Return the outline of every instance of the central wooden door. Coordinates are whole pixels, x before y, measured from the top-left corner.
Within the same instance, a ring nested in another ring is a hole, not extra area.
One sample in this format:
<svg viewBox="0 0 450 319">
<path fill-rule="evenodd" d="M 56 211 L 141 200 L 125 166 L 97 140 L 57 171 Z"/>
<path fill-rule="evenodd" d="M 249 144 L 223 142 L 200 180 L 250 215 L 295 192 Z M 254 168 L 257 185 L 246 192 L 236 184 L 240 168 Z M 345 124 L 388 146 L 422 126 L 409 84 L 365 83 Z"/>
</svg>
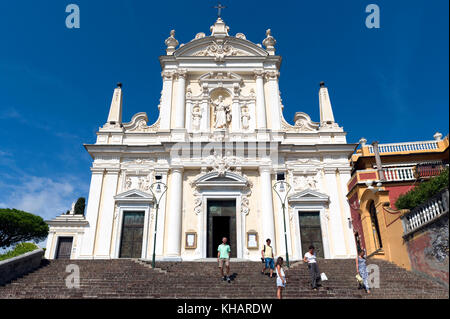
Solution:
<svg viewBox="0 0 450 319">
<path fill-rule="evenodd" d="M 217 258 L 217 248 L 222 242 L 223 237 L 228 237 L 228 243 L 231 248 L 231 258 L 236 258 L 237 254 L 236 239 L 236 200 L 208 200 L 207 234 L 207 258 Z"/>
<path fill-rule="evenodd" d="M 74 237 L 59 237 L 56 255 L 55 259 L 70 259 L 72 250 L 73 238 Z"/>
<path fill-rule="evenodd" d="M 122 231 L 120 251 L 120 258 L 141 258 L 142 254 L 143 235 L 145 215 L 145 212 L 124 212 L 123 217 Z"/>
<path fill-rule="evenodd" d="M 299 218 L 301 238 L 302 253 L 304 254 L 309 251 L 309 246 L 313 245 L 315 248 L 315 252 L 317 257 L 324 258 L 323 244 L 322 237 L 320 218 L 320 212 L 299 212 Z"/>
</svg>

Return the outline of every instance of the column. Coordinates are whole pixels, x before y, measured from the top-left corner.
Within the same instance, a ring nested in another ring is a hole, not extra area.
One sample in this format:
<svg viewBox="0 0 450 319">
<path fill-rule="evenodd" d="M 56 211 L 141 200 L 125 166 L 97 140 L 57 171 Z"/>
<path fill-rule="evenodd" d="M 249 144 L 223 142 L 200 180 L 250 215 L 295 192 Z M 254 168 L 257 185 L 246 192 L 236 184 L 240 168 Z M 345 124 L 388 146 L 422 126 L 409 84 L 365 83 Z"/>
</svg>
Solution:
<svg viewBox="0 0 450 319">
<path fill-rule="evenodd" d="M 260 129 L 266 129 L 267 127 L 267 122 L 265 102 L 264 83 L 263 77 L 265 72 L 261 71 L 255 71 L 256 85 L 256 106 L 257 124 L 257 128 Z"/>
<path fill-rule="evenodd" d="M 97 226 L 97 219 L 99 211 L 100 199 L 102 191 L 103 183 L 103 179 L 104 169 L 99 169 L 91 168 L 92 174 L 89 194 L 86 213 L 86 218 L 89 224 L 88 227 L 83 235 L 82 246 L 78 249 L 80 249 L 80 259 L 93 259 L 93 251 L 94 247 L 95 237 Z"/>
<path fill-rule="evenodd" d="M 186 89 L 186 76 L 187 72 L 184 70 L 180 70 L 177 72 L 178 80 L 178 91 L 176 95 L 177 96 L 175 108 L 175 128 L 177 129 L 181 129 L 185 127 L 185 113 L 186 105 L 185 107 Z"/>
<path fill-rule="evenodd" d="M 275 232 L 274 219 L 273 198 L 273 194 L 271 182 L 271 167 L 260 167 L 261 194 L 261 210 L 262 232 L 260 239 L 263 243 L 269 237 L 272 241 L 272 246 L 276 251 L 276 243 Z"/>
<path fill-rule="evenodd" d="M 239 103 L 239 99 L 235 98 L 234 100 L 233 98 L 232 111 L 232 130 L 233 132 L 237 132 L 240 130 L 241 126 L 241 112 Z"/>
<path fill-rule="evenodd" d="M 336 168 L 326 168 L 324 171 L 325 175 L 325 179 L 330 199 L 329 210 L 330 212 L 329 217 L 329 221 L 331 228 L 331 234 L 328 234 L 329 241 L 331 245 L 333 245 L 334 256 L 331 256 L 331 258 L 345 258 L 347 257 L 345 241 L 343 228 L 341 216 L 341 211 L 339 201 L 339 196 L 337 180 L 336 173 Z"/>
<path fill-rule="evenodd" d="M 340 179 L 340 183 L 339 188 L 340 186 L 341 201 L 343 208 L 342 216 L 344 223 L 345 227 L 344 227 L 347 239 L 349 245 L 348 254 L 352 257 L 356 257 L 357 254 L 355 240 L 353 232 L 353 228 L 349 224 L 349 219 L 351 222 L 351 213 L 349 204 L 346 198 L 346 194 L 348 191 L 347 184 L 351 177 L 351 167 L 341 168 L 339 170 Z"/>
<path fill-rule="evenodd" d="M 266 73 L 266 77 L 268 81 L 269 95 L 269 106 L 271 119 L 272 130 L 281 130 L 281 108 L 279 88 L 278 79 L 279 75 L 279 71 L 271 71 Z"/>
<path fill-rule="evenodd" d="M 182 228 L 182 193 L 183 167 L 173 167 L 171 174 L 171 182 L 169 186 L 169 199 L 170 203 L 169 218 L 169 225 L 170 235 L 168 236 L 168 240 L 167 253 L 168 257 L 180 257 L 181 252 Z"/>
<path fill-rule="evenodd" d="M 55 232 L 55 231 L 51 230 L 53 231 L 49 231 L 46 244 L 46 248 L 44 257 L 47 259 L 54 259 L 54 251 L 53 253 L 52 251 L 52 244 L 54 240 Z M 52 252 L 53 254 L 52 256 Z"/>
<path fill-rule="evenodd" d="M 161 99 L 160 112 L 160 126 L 162 130 L 170 130 L 171 114 L 172 103 L 173 85 L 173 73 L 166 71 L 162 73 L 163 81 L 163 86 Z"/>
<path fill-rule="evenodd" d="M 210 131 L 210 110 L 209 103 L 207 98 L 204 98 L 201 103 L 202 116 L 201 123 L 201 132 L 206 133 Z"/>
<path fill-rule="evenodd" d="M 105 175 L 103 199 L 99 210 L 99 214 L 96 238 L 97 243 L 95 245 L 94 258 L 106 259 L 111 258 L 111 241 L 114 217 L 115 201 L 114 197 L 117 192 L 118 180 L 120 169 L 108 169 Z"/>
<path fill-rule="evenodd" d="M 192 118 L 192 113 L 194 104 L 193 104 L 192 100 L 186 100 L 185 105 L 186 103 L 185 121 L 185 128 L 191 132 L 193 131 Z"/>
</svg>

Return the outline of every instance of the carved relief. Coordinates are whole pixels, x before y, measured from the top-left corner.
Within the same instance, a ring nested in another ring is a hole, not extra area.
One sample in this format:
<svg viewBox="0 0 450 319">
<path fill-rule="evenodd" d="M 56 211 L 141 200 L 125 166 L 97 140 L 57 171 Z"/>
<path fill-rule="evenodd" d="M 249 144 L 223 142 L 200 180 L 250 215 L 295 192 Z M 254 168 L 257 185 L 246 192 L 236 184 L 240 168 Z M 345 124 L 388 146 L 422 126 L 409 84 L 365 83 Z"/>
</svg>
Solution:
<svg viewBox="0 0 450 319">
<path fill-rule="evenodd" d="M 249 200 L 247 195 L 243 195 L 241 201 L 241 213 L 246 216 L 248 215 L 250 211 L 249 204 Z"/>
<path fill-rule="evenodd" d="M 114 208 L 114 214 L 113 216 L 114 220 L 118 218 L 119 212 L 119 207 L 117 203 L 115 203 Z"/>
<path fill-rule="evenodd" d="M 201 213 L 202 209 L 202 202 L 203 204 L 202 196 L 198 191 L 194 191 L 194 212 L 197 216 L 198 215 Z"/>
<path fill-rule="evenodd" d="M 317 190 L 318 188 L 317 183 L 318 185 L 317 177 L 311 175 L 307 176 L 303 175 L 301 176 L 294 176 L 294 188 L 296 191 L 299 190 L 303 190 L 308 189 L 313 190 Z"/>
<path fill-rule="evenodd" d="M 241 162 L 238 158 L 234 156 L 230 156 L 229 153 L 224 157 L 220 156 L 215 152 L 214 151 L 214 155 L 209 156 L 206 161 L 209 164 L 213 167 L 213 171 L 219 172 L 219 176 L 224 176 L 228 170 L 229 172 L 231 168 L 231 167 L 235 167 Z"/>
<path fill-rule="evenodd" d="M 280 74 L 280 72 L 278 71 L 268 71 L 264 72 L 264 73 L 266 80 L 277 80 L 279 78 Z"/>
<path fill-rule="evenodd" d="M 145 133 L 158 131 L 160 127 L 160 118 L 151 126 L 147 125 L 148 121 L 148 117 L 147 117 L 146 113 L 139 113 L 135 115 L 134 115 L 131 121 L 131 122 L 123 124 L 123 126 L 126 132 Z"/>
<path fill-rule="evenodd" d="M 153 177 L 153 174 L 149 174 L 145 176 L 141 175 L 131 175 L 127 176 L 125 180 L 124 191 L 127 191 L 133 189 L 138 189 L 144 192 L 149 193 Z"/>
<path fill-rule="evenodd" d="M 246 56 L 249 54 L 241 50 L 235 48 L 228 44 L 228 40 L 222 43 L 218 41 L 214 41 L 213 44 L 209 45 L 205 50 L 200 51 L 195 54 L 195 56 L 210 56 L 215 57 L 216 62 L 217 61 L 223 61 L 225 57 L 230 56 Z"/>
<path fill-rule="evenodd" d="M 146 192 L 148 192 L 150 189 L 151 179 L 150 181 L 150 176 L 146 176 L 148 177 L 140 177 L 138 182 L 139 188 L 139 190 Z"/>
<path fill-rule="evenodd" d="M 193 107 L 192 116 L 192 126 L 193 130 L 197 131 L 200 130 L 201 121 L 202 117 L 202 114 L 200 106 L 197 104 Z"/>
<path fill-rule="evenodd" d="M 132 186 L 132 180 L 129 176 L 128 178 L 127 176 L 125 186 L 125 191 L 130 190 Z"/>
</svg>

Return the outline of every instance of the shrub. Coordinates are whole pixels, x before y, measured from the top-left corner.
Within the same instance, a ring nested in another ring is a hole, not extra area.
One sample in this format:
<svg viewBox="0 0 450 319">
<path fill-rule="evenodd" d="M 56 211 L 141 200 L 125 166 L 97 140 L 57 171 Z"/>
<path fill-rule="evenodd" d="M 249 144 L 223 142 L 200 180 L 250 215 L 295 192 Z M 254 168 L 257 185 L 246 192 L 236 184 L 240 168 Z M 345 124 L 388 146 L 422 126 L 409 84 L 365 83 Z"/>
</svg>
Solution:
<svg viewBox="0 0 450 319">
<path fill-rule="evenodd" d="M 438 176 L 432 178 L 428 181 L 422 183 L 414 189 L 405 194 L 400 196 L 397 200 L 395 204 L 398 209 L 412 209 L 424 203 L 444 189 L 449 188 L 449 169 L 447 168 Z"/>
<path fill-rule="evenodd" d="M 20 243 L 16 245 L 14 249 L 10 251 L 0 255 L 0 261 L 8 259 L 22 255 L 28 252 L 29 252 L 33 251 L 39 248 L 36 244 L 32 243 Z"/>
</svg>

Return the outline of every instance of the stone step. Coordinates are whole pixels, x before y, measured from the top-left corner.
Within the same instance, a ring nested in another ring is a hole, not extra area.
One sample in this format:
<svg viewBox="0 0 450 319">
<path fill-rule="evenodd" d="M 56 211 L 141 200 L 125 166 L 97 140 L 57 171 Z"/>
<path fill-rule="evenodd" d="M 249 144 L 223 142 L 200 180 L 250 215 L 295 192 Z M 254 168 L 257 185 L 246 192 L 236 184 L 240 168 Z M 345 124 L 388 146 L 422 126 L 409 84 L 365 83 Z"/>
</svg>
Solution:
<svg viewBox="0 0 450 319">
<path fill-rule="evenodd" d="M 213 262 L 191 262 L 175 263 L 163 262 L 157 263 L 157 269 L 152 269 L 147 262 L 133 260 L 57 261 L 46 261 L 41 268 L 0 288 L 0 298 L 111 298 L 189 298 L 193 299 L 216 298 L 250 298 L 273 299 L 275 295 L 276 279 L 260 275 L 262 264 L 255 262 L 232 262 L 231 267 L 235 279 L 230 283 L 221 281 L 217 264 Z M 448 292 L 444 288 L 393 265 L 379 260 L 372 262 L 380 267 L 381 289 L 373 289 L 373 294 L 369 295 L 358 289 L 354 276 L 356 271 L 353 260 L 319 260 L 319 268 L 326 273 L 329 279 L 319 291 L 312 291 L 309 287 L 309 274 L 306 265 L 299 263 L 294 263 L 292 268 L 286 270 L 288 284 L 284 294 L 286 298 L 324 298 L 353 298 L 357 299 L 376 298 L 388 299 L 401 298 L 448 298 Z M 65 270 L 68 264 L 77 264 L 80 268 L 80 289 L 66 289 L 65 280 L 68 275 Z"/>
</svg>

